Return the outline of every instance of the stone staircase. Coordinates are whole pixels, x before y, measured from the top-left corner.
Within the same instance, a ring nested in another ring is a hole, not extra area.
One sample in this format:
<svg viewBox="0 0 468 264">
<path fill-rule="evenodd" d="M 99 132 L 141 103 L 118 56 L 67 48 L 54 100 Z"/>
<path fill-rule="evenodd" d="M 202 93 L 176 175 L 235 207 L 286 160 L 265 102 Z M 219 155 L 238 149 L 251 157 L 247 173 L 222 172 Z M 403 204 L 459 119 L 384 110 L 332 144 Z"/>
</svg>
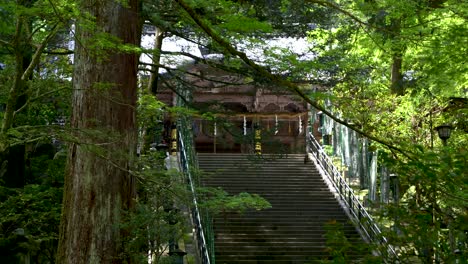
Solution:
<svg viewBox="0 0 468 264">
<path fill-rule="evenodd" d="M 246 192 L 259 194 L 271 203 L 272 208 L 260 211 L 249 211 L 242 214 L 234 213 L 220 214 L 214 218 L 216 264 L 241 263 L 257 264 L 261 263 L 286 264 L 296 264 L 315 263 L 323 259 L 331 259 L 326 251 L 324 224 L 330 221 L 336 221 L 344 224 L 344 232 L 348 240 L 354 243 L 360 242 L 361 238 L 318 172 L 313 163 L 304 164 L 304 154 L 292 154 L 282 157 L 219 153 L 215 154 L 200 153 L 198 157 L 200 169 L 206 173 L 203 182 L 205 186 L 220 187 L 232 194 Z M 359 258 L 357 252 L 355 260 Z"/>
</svg>

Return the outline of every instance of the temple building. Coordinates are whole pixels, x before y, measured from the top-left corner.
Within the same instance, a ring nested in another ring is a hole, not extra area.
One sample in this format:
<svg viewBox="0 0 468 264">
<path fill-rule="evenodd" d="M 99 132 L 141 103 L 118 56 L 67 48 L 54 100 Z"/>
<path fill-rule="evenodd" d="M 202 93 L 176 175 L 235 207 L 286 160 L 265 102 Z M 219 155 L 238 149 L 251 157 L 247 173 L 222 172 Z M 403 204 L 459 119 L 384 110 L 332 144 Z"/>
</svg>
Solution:
<svg viewBox="0 0 468 264">
<path fill-rule="evenodd" d="M 193 132 L 197 152 L 286 153 L 305 153 L 305 142 L 308 120 L 308 105 L 303 100 L 283 89 L 254 80 L 239 73 L 228 72 L 205 64 L 192 64 L 184 66 L 180 74 L 168 74 L 159 80 L 157 98 L 170 106 L 176 105 L 177 94 L 181 94 L 187 99 L 184 103 L 199 111 L 193 119 Z"/>
</svg>

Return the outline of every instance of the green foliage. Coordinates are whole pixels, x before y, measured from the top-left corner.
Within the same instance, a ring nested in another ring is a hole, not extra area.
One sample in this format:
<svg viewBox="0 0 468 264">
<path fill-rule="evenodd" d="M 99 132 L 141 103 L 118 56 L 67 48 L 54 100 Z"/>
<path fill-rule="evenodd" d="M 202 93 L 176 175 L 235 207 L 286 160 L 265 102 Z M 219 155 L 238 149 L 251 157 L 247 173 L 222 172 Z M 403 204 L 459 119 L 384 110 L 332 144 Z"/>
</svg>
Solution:
<svg viewBox="0 0 468 264">
<path fill-rule="evenodd" d="M 326 243 L 326 249 L 328 256 L 318 262 L 320 263 L 332 263 L 336 264 L 359 263 L 375 264 L 382 263 L 382 258 L 379 256 L 373 256 L 369 245 L 363 242 L 351 241 L 346 237 L 342 224 L 335 221 L 331 221 L 324 224 Z"/>
<path fill-rule="evenodd" d="M 268 201 L 256 194 L 251 194 L 242 192 L 237 195 L 230 195 L 225 191 L 220 188 L 199 188 L 198 193 L 200 196 L 201 200 L 200 204 L 202 208 L 207 209 L 211 214 L 215 214 L 231 212 L 243 213 L 248 210 L 252 209 L 257 210 L 261 210 L 271 208 L 271 205 Z"/>
<path fill-rule="evenodd" d="M 60 220 L 64 166 L 64 159 L 63 157 L 52 160 L 41 157 L 37 157 L 31 161 L 35 168 L 30 173 L 34 174 L 36 178 L 36 183 L 28 185 L 21 189 L 11 189 L 0 186 L 0 260 L 5 263 L 14 263 L 22 256 L 29 254 L 36 263 L 54 263 L 55 253 L 58 241 L 58 228 Z"/>
<path fill-rule="evenodd" d="M 303 37 L 310 28 L 317 24 L 332 24 L 333 17 L 335 13 L 334 10 L 325 8 L 321 6 L 313 5 L 309 1 L 299 0 L 248 0 L 244 1 L 238 1 L 244 9 L 246 14 L 260 21 L 270 23 L 274 30 L 272 35 L 294 37 Z"/>
<path fill-rule="evenodd" d="M 138 118 L 140 122 L 140 126 L 144 127 L 145 126 L 155 125 L 157 122 L 162 120 L 164 111 L 162 110 L 165 108 L 165 104 L 159 101 L 152 95 L 143 94 L 139 97 L 138 106 Z"/>
<path fill-rule="evenodd" d="M 257 47 L 270 37 L 285 36 L 307 36 L 310 44 L 308 52 L 314 59 L 304 61 L 290 49 L 265 47 L 263 55 L 269 58 L 263 62 L 280 73 L 287 73 L 289 81 L 304 80 L 329 87 L 332 94 L 312 94 L 312 99 L 323 102 L 325 98 L 332 98 L 335 113 L 353 122 L 369 134 L 386 139 L 404 148 L 415 160 L 390 159 L 391 168 L 400 175 L 406 194 L 399 207 L 389 207 L 383 218 L 398 215 L 397 227 L 401 234 L 397 236 L 388 235 L 409 257 L 422 256 L 426 248 L 433 248 L 445 262 L 451 261 L 452 239 L 456 242 L 465 240 L 467 202 L 466 181 L 466 108 L 448 109 L 448 97 L 465 97 L 468 80 L 466 58 L 468 51 L 467 27 L 468 5 L 457 0 L 437 1 L 336 1 L 336 7 L 315 4 L 322 1 L 286 0 L 205 1 L 193 0 L 189 3 L 218 32 L 235 45 L 251 48 Z M 79 43 L 103 60 L 112 52 L 140 53 L 140 47 L 130 46 L 106 33 L 97 31 L 94 18 L 78 13 L 75 1 L 16 1 L 0 0 L 0 62 L 4 68 L 0 72 L 0 104 L 7 105 L 18 69 L 13 54 L 19 50 L 26 61 L 47 36 L 54 25 L 60 23 L 65 29 L 47 45 L 46 51 L 66 51 L 60 41 L 69 39 L 68 22 L 77 19 L 86 20 L 83 28 L 96 30 L 92 43 Z M 41 259 L 50 258 L 57 236 L 56 232 L 64 159 L 56 160 L 47 155 L 35 155 L 29 149 L 27 155 L 30 164 L 27 169 L 29 184 L 23 190 L 1 189 L 0 221 L 1 227 L 0 247 L 19 252 L 31 251 Z M 58 117 L 69 116 L 72 65 L 68 56 L 42 56 L 31 77 L 27 77 L 18 92 L 13 123 L 2 139 L 2 144 L 18 145 L 56 137 L 72 141 L 77 139 L 65 130 L 52 125 Z M 130 252 L 141 252 L 148 236 L 155 242 L 153 252 L 162 252 L 171 234 L 181 237 L 185 229 L 179 213 L 167 212 L 167 203 L 184 203 L 189 199 L 183 184 L 177 185 L 171 179 L 177 178 L 177 173 L 165 171 L 161 158 L 146 154 L 141 157 L 138 174 L 143 183 L 135 212 L 128 217 L 125 227 L 134 239 L 128 242 Z M 225 54 L 224 48 L 206 38 L 174 1 L 147 1 L 143 3 L 144 18 L 164 30 L 203 44 Z M 215 213 L 231 211 L 243 212 L 250 209 L 258 210 L 271 207 L 268 203 L 257 195 L 242 193 L 234 197 L 219 189 L 200 189 L 204 207 Z M 160 135 L 165 106 L 149 95 L 141 95 L 138 110 L 139 127 L 151 127 L 146 136 Z M 434 140 L 432 126 L 448 121 L 457 126 L 450 140 L 454 147 L 427 151 Z M 404 95 L 396 95 L 391 93 L 391 68 L 396 54 L 401 55 Z M 350 249 L 347 240 L 339 240 L 339 249 L 329 251 L 340 262 L 350 258 L 340 249 Z M 107 140 L 114 136 L 108 131 L 91 131 L 79 131 L 89 137 Z M 195 111 L 184 108 L 166 109 L 175 117 L 193 115 Z M 225 65 L 238 70 L 246 65 L 226 54 Z M 339 230 L 332 230 L 330 240 L 341 238 Z M 89 146 L 89 150 L 105 155 L 99 146 Z M 265 78 L 256 74 L 249 78 L 261 83 Z M 212 113 L 202 113 L 207 120 L 216 120 Z M 167 224 L 173 216 L 179 220 L 177 225 Z M 15 26 L 25 26 L 16 36 Z M 24 236 L 14 232 L 20 228 L 26 232 Z M 95 87 L 105 88 L 109 85 L 100 83 Z M 121 158 L 128 153 L 115 153 Z M 466 251 L 466 243 L 460 245 Z M 423 147 L 414 147 L 419 142 Z"/>
<path fill-rule="evenodd" d="M 418 259 L 423 262 L 432 261 L 443 263 L 450 263 L 468 258 L 468 247 L 466 234 L 468 219 L 468 198 L 467 194 L 468 184 L 468 175 L 466 168 L 468 161 L 468 153 L 465 146 L 427 150 L 421 147 L 417 148 L 419 158 L 403 162 L 388 157 L 388 166 L 398 175 L 403 195 L 399 204 L 390 205 L 383 210 L 381 218 L 393 221 L 393 226 L 385 231 L 385 235 L 390 239 L 390 243 L 398 248 L 402 259 Z M 455 250 L 462 253 L 458 255 L 454 255 Z"/>
<path fill-rule="evenodd" d="M 331 29 L 320 25 L 308 32 L 312 51 L 316 56 L 313 61 L 302 63 L 310 66 L 304 67 L 299 63 L 301 69 L 311 69 L 312 74 L 306 72 L 302 75 L 312 77 L 314 81 L 329 86 L 333 94 L 333 111 L 344 119 L 350 120 L 368 133 L 383 139 L 387 138 L 396 144 L 407 142 L 418 143 L 423 142 L 427 146 L 431 146 L 431 127 L 434 122 L 433 117 L 440 118 L 440 111 L 447 106 L 448 97 L 466 97 L 467 66 L 462 59 L 465 55 L 468 38 L 462 31 L 466 31 L 466 5 L 449 1 L 445 5 L 441 4 L 434 7 L 433 3 L 417 1 L 340 1 L 336 7 L 341 9 L 340 14 L 336 16 Z M 391 89 L 394 84 L 391 69 L 395 64 L 395 56 L 402 59 L 401 78 L 395 82 L 402 87 L 403 93 L 396 95 Z M 450 119 L 445 115 L 444 120 Z"/>
<path fill-rule="evenodd" d="M 84 43 L 88 49 L 99 62 L 105 61 L 110 55 L 114 53 L 141 53 L 141 48 L 128 44 L 123 43 L 123 41 L 110 33 L 99 31 L 94 34 L 92 38 L 88 39 L 88 43 Z M 94 21 L 86 21 L 92 25 L 88 27 L 95 27 Z"/>
<path fill-rule="evenodd" d="M 130 257 L 133 261 L 132 263 L 148 263 L 148 253 L 152 256 L 154 263 L 171 263 L 171 258 L 166 255 L 172 243 L 177 243 L 184 239 L 186 234 L 189 232 L 187 224 L 188 219 L 182 210 L 186 208 L 189 200 L 189 195 L 186 187 L 183 183 L 180 174 L 175 169 L 167 170 L 164 163 L 165 153 L 154 151 L 150 151 L 139 157 L 137 176 L 140 181 L 138 193 L 134 210 L 124 212 L 124 218 L 120 226 L 128 234 L 124 243 L 125 250 L 122 254 L 122 258 L 126 259 Z"/>
<path fill-rule="evenodd" d="M 4 111 L 2 118 L 2 153 L 9 144 L 20 144 L 39 140 L 52 134 L 45 126 L 56 122 L 57 118 L 62 117 L 67 114 L 69 100 L 61 96 L 70 96 L 70 82 L 66 80 L 71 77 L 71 70 L 69 58 L 65 56 L 43 56 L 45 51 L 53 50 L 58 46 L 64 46 L 63 38 L 55 36 L 56 29 L 60 28 L 69 16 L 61 13 L 68 4 L 60 2 L 53 3 L 49 1 L 25 1 L 19 2 L 5 1 L 5 10 L 2 4 L 2 15 L 11 18 L 0 26 L 0 61 L 6 68 L 0 71 L 0 78 L 3 82 L 0 86 L 0 102 L 4 104 Z M 61 31 L 62 36 L 69 33 Z M 15 130 L 9 131 L 13 126 Z"/>
<path fill-rule="evenodd" d="M 210 22 L 215 28 L 228 34 L 235 34 L 239 33 L 248 34 L 263 33 L 271 31 L 270 24 L 263 21 L 260 21 L 250 16 L 253 6 L 242 5 L 233 1 L 217 0 L 211 0 L 207 1 L 194 1 L 196 2 L 194 6 L 197 11 L 202 14 L 204 18 L 210 20 Z"/>
<path fill-rule="evenodd" d="M 344 234 L 342 224 L 336 223 L 337 222 L 327 223 L 324 227 L 326 232 L 325 236 L 327 240 L 327 251 L 329 252 L 330 256 L 333 260 L 332 263 L 340 263 L 344 264 L 351 260 L 347 257 L 347 253 L 352 247 L 352 243 L 348 240 Z"/>
<path fill-rule="evenodd" d="M 127 215 L 121 227 L 125 230 L 129 230 L 129 240 L 125 242 L 125 251 L 122 257 L 126 255 L 131 256 L 133 263 L 148 263 L 148 252 L 152 253 L 154 263 L 170 263 L 170 257 L 164 255 L 169 249 L 171 241 L 176 242 L 184 238 L 184 235 L 189 232 L 186 222 L 187 220 L 179 211 L 166 209 L 162 207 L 156 207 L 157 205 L 147 201 L 138 201 L 134 211 Z"/>
<path fill-rule="evenodd" d="M 147 263 L 148 259 L 147 254 L 151 254 L 155 263 L 170 263 L 171 259 L 166 254 L 173 242 L 183 242 L 190 231 L 188 224 L 189 219 L 185 213 L 192 206 L 192 197 L 181 174 L 175 169 L 166 170 L 165 153 L 154 151 L 149 151 L 139 157 L 137 175 L 140 182 L 135 209 L 129 212 L 125 212 L 125 217 L 120 226 L 128 235 L 125 244 L 125 250 L 122 254 L 122 258 L 126 259 L 130 257 L 135 263 Z M 214 214 L 230 212 L 237 212 L 241 213 L 251 209 L 260 210 L 272 207 L 266 200 L 255 194 L 241 193 L 237 195 L 230 195 L 223 190 L 215 188 L 200 188 L 196 189 L 200 208 Z M 191 243 L 193 241 L 185 241 Z"/>
</svg>

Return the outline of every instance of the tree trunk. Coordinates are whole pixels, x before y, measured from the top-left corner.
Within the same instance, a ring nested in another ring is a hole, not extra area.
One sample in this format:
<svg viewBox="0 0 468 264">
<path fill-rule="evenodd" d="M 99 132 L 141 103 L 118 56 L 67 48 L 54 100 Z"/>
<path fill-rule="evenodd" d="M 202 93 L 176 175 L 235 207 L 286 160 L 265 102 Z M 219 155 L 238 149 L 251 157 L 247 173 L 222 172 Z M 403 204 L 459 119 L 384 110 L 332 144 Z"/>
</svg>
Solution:
<svg viewBox="0 0 468 264">
<path fill-rule="evenodd" d="M 27 20 L 22 18 L 17 18 L 15 34 L 12 41 L 15 67 L 14 81 L 8 93 L 0 131 L 0 168 L 0 181 L 3 181 L 4 187 L 21 188 L 26 184 L 25 173 L 25 144 L 18 144 L 14 146 L 10 146 L 7 133 L 15 125 L 15 111 L 22 107 L 27 102 L 26 93 L 28 87 L 27 80 L 32 80 L 32 71 L 29 71 L 29 74 L 25 74 L 33 62 L 32 58 L 33 48 L 27 40 L 27 32 L 31 32 L 32 24 L 31 20 Z M 39 58 L 43 50 L 37 50 Z M 27 1 L 22 7 L 25 7 L 31 3 Z M 46 37 L 45 44 L 48 41 Z"/>
<path fill-rule="evenodd" d="M 22 79 L 23 69 L 23 55 L 20 51 L 15 51 L 15 56 L 16 70 L 13 84 L 9 92 L 2 121 L 0 133 L 0 167 L 2 168 L 0 174 L 0 180 L 5 187 L 16 188 L 21 188 L 25 185 L 24 168 L 25 167 L 24 160 L 25 153 L 24 150 L 24 145 L 19 145 L 15 147 L 10 146 L 7 133 L 10 128 L 13 127 L 14 119 L 14 112 L 17 108 L 18 102 L 25 83 Z M 20 39 L 21 30 L 17 30 L 17 38 Z M 19 43 L 14 47 L 20 47 Z"/>
<path fill-rule="evenodd" d="M 129 0 L 125 2 L 105 0 L 85 0 L 80 2 L 83 17 L 77 22 L 76 41 L 71 126 L 75 131 L 76 143 L 70 144 L 65 182 L 63 207 L 57 257 L 57 263 L 121 263 L 125 260 L 119 255 L 122 251 L 122 238 L 124 233 L 119 226 L 122 212 L 131 208 L 135 190 L 134 180 L 129 172 L 136 145 L 136 131 L 135 114 L 137 82 L 137 67 L 138 57 L 137 53 L 123 52 L 116 47 L 98 46 L 96 36 L 101 37 L 107 35 L 118 38 L 125 44 L 138 45 L 140 37 L 140 27 L 138 19 L 138 0 Z"/>
<path fill-rule="evenodd" d="M 402 56 L 401 52 L 396 54 L 395 53 L 392 59 L 391 80 L 391 92 L 397 95 L 404 95 L 403 77 L 402 72 Z"/>
<path fill-rule="evenodd" d="M 402 66 L 403 62 L 403 57 L 404 51 L 406 47 L 401 40 L 401 18 L 394 18 L 391 23 L 390 30 L 389 30 L 391 38 L 392 44 L 392 48 L 391 48 L 393 55 L 392 55 L 391 78 L 391 93 L 398 95 L 404 95 L 405 92 L 403 82 Z"/>
<path fill-rule="evenodd" d="M 153 63 L 151 76 L 149 82 L 148 87 L 148 91 L 154 95 L 158 94 L 157 93 L 159 76 L 159 66 L 161 58 L 161 52 L 164 36 L 164 31 L 156 26 L 155 38 L 155 42 L 153 56 L 152 63 Z"/>
</svg>

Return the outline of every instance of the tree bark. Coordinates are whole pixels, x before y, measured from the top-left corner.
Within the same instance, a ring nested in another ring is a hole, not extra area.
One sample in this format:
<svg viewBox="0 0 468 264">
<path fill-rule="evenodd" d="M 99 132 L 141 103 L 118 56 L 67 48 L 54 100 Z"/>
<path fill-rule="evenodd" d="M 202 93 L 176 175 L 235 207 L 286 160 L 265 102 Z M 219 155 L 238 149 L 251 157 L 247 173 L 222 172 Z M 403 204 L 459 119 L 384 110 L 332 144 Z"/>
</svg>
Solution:
<svg viewBox="0 0 468 264">
<path fill-rule="evenodd" d="M 82 0 L 79 5 L 83 15 L 77 22 L 75 51 L 71 126 L 75 131 L 76 143 L 70 144 L 65 179 L 63 207 L 57 256 L 57 263 L 123 263 L 124 259 L 121 255 L 124 232 L 120 226 L 122 211 L 131 209 L 135 191 L 134 181 L 129 172 L 136 145 L 136 125 L 135 114 L 137 83 L 137 70 L 138 54 L 129 52 L 124 52 L 117 47 L 97 46 L 96 36 L 110 35 L 119 39 L 125 44 L 139 45 L 140 31 L 138 0 L 119 1 L 105 0 Z"/>
<path fill-rule="evenodd" d="M 391 93 L 398 95 L 404 95 L 405 91 L 404 90 L 402 68 L 403 61 L 403 57 L 405 46 L 401 40 L 401 18 L 393 18 L 389 30 L 390 36 L 392 43 L 392 48 L 391 48 L 393 55 L 392 55 L 391 78 Z"/>
<path fill-rule="evenodd" d="M 391 91 L 393 94 L 400 95 L 404 95 L 403 79 L 402 70 L 402 56 L 401 52 L 396 54 L 395 53 L 392 59 L 391 78 Z"/>
<path fill-rule="evenodd" d="M 159 66 L 161 59 L 161 52 L 164 36 L 164 31 L 156 26 L 155 38 L 155 42 L 153 56 L 152 63 L 153 61 L 152 71 L 148 85 L 148 91 L 154 95 L 158 94 L 157 93 L 159 76 Z"/>
</svg>

